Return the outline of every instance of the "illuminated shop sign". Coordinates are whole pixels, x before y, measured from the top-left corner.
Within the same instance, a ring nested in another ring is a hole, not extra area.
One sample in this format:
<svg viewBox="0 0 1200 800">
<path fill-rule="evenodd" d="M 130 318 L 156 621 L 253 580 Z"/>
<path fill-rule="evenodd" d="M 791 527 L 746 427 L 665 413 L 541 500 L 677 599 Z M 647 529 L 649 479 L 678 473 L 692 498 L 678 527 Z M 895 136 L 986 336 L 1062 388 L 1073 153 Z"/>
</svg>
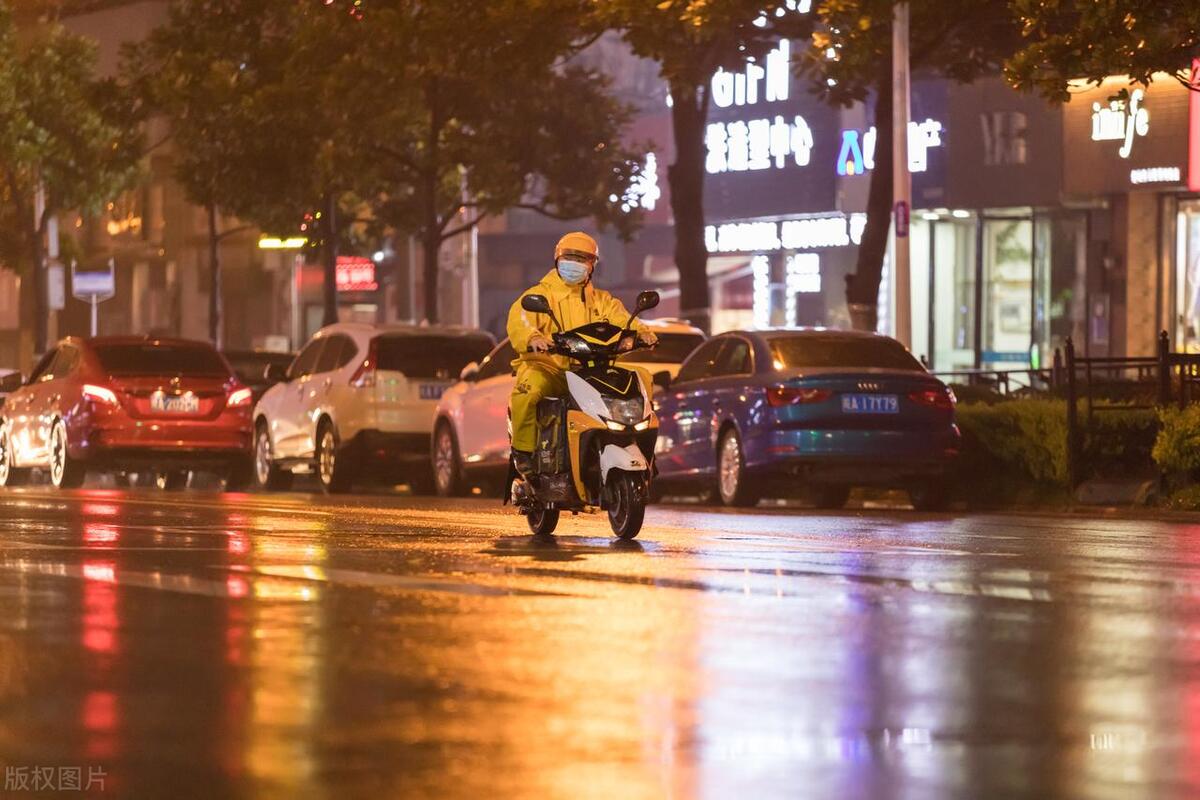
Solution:
<svg viewBox="0 0 1200 800">
<path fill-rule="evenodd" d="M 1092 103 L 1091 124 L 1091 140 L 1096 141 L 1118 140 L 1122 142 L 1118 152 L 1122 158 L 1129 158 L 1135 137 L 1145 137 L 1149 131 L 1149 111 L 1144 107 L 1145 91 L 1138 87 L 1130 93 L 1128 103 L 1123 99 L 1112 99 L 1106 106 L 1097 101 Z"/>
<path fill-rule="evenodd" d="M 837 174 L 841 176 L 860 175 L 874 168 L 877 129 L 873 126 L 865 131 L 851 129 L 841 131 L 841 144 L 836 166 Z M 942 123 L 933 119 L 927 119 L 921 122 L 909 121 L 908 126 L 908 155 L 909 171 L 913 173 L 925 172 L 928 168 L 928 151 L 934 147 L 940 147 L 943 143 L 941 135 L 944 128 Z"/>
<path fill-rule="evenodd" d="M 1180 167 L 1149 167 L 1130 170 L 1130 183 L 1137 185 L 1155 183 L 1179 183 L 1182 179 L 1182 173 Z"/>
<path fill-rule="evenodd" d="M 810 162 L 814 141 L 811 129 L 802 116 L 796 115 L 788 122 L 779 114 L 772 119 L 739 120 L 708 124 L 706 132 L 706 169 L 709 174 L 761 170 L 773 167 L 781 169 L 787 166 L 789 154 L 796 166 L 806 166 Z"/>
<path fill-rule="evenodd" d="M 623 211 L 628 212 L 635 208 L 641 208 L 647 211 L 654 211 L 662 193 L 658 183 L 657 160 L 655 153 L 651 152 L 646 155 L 642 168 L 632 181 L 621 206 Z M 614 195 L 609 199 L 615 203 L 618 198 Z"/>
<path fill-rule="evenodd" d="M 370 258 L 345 256 L 338 256 L 335 275 L 337 291 L 354 292 L 373 291 L 378 289 L 378 284 L 376 279 L 375 264 Z"/>
<path fill-rule="evenodd" d="M 790 43 L 785 39 L 765 57 L 765 67 L 753 62 L 748 62 L 741 73 L 732 73 L 720 68 L 711 78 L 711 97 L 715 105 L 721 108 L 756 104 L 761 97 L 770 102 L 788 99 L 790 79 Z"/>
<path fill-rule="evenodd" d="M 768 252 L 780 250 L 804 250 L 859 245 L 866 222 L 866 214 L 857 213 L 849 215 L 842 214 L 774 221 L 737 222 L 706 226 L 706 245 L 709 253 Z"/>
</svg>

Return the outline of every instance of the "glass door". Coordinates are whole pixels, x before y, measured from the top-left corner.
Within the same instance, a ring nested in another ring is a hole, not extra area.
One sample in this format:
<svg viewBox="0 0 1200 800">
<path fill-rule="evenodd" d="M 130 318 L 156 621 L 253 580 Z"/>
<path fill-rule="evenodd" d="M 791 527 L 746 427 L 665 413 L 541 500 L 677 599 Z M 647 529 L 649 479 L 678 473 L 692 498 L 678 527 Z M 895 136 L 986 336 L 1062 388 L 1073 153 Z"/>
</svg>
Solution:
<svg viewBox="0 0 1200 800">
<path fill-rule="evenodd" d="M 982 336 L 980 362 L 983 367 L 996 369 L 1019 368 L 1029 364 L 1033 355 L 1032 345 L 1034 296 L 1033 291 L 1033 221 L 1027 219 L 984 219 L 983 224 L 983 253 L 984 259 L 982 303 Z"/>
<path fill-rule="evenodd" d="M 939 371 L 969 370 L 975 366 L 975 299 L 976 286 L 975 221 L 968 219 L 931 221 L 933 232 L 929 250 L 932 294 L 928 316 L 928 347 L 932 368 Z"/>
<path fill-rule="evenodd" d="M 1177 349 L 1190 353 L 1200 352 L 1200 200 L 1180 202 L 1176 222 L 1175 330 L 1175 342 Z"/>
</svg>

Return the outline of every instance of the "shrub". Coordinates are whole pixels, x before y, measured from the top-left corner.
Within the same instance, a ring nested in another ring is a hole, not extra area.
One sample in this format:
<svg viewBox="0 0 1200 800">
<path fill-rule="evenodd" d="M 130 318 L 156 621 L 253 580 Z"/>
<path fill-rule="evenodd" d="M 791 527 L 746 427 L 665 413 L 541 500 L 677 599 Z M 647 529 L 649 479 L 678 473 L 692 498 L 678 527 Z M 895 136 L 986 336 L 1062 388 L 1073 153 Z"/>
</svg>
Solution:
<svg viewBox="0 0 1200 800">
<path fill-rule="evenodd" d="M 1169 474 L 1186 474 L 1200 470 L 1200 405 L 1190 405 L 1183 409 L 1165 408 L 1160 410 L 1158 416 L 1161 423 L 1161 429 L 1153 447 L 1153 459 L 1162 471 Z"/>
</svg>

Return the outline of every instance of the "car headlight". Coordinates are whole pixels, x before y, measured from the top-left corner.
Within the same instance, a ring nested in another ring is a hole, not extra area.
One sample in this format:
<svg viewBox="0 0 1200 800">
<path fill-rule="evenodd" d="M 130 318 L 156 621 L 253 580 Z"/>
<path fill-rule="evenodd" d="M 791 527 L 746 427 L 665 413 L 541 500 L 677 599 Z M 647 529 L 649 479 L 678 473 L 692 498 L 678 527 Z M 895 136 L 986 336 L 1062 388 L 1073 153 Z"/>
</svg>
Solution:
<svg viewBox="0 0 1200 800">
<path fill-rule="evenodd" d="M 628 426 L 641 422 L 646 417 L 644 399 L 639 397 L 624 399 L 610 399 L 606 401 L 610 419 Z"/>
</svg>

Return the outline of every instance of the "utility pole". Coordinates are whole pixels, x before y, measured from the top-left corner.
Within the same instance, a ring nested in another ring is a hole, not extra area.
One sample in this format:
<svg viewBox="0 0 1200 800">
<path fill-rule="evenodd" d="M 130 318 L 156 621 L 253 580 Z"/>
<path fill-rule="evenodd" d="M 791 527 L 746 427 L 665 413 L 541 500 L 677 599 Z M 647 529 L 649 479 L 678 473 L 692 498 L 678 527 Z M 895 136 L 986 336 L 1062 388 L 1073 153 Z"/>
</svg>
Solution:
<svg viewBox="0 0 1200 800">
<path fill-rule="evenodd" d="M 901 0 L 893 6 L 893 40 L 892 45 L 893 73 L 893 246 L 892 282 L 894 286 L 895 308 L 895 337 L 908 348 L 912 346 L 911 318 L 912 312 L 909 225 L 911 214 L 911 180 L 908 161 L 908 125 L 910 114 L 909 35 L 910 8 L 907 0 Z"/>
</svg>

